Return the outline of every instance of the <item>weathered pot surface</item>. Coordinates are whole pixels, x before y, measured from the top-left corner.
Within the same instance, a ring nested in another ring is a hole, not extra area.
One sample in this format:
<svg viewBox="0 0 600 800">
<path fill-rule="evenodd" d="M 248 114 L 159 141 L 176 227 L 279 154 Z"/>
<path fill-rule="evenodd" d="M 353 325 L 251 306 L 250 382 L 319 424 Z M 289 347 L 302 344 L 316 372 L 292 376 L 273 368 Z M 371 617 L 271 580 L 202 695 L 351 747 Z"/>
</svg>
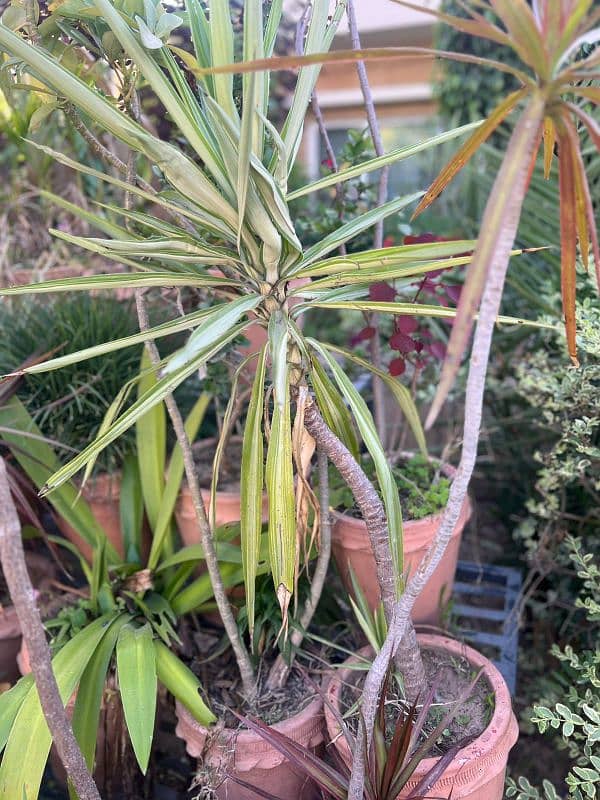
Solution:
<svg viewBox="0 0 600 800">
<path fill-rule="evenodd" d="M 333 511 L 332 551 L 343 582 L 348 592 L 352 594 L 351 567 L 371 609 L 375 609 L 380 603 L 380 592 L 377 580 L 375 563 L 364 521 L 346 514 Z M 439 624 L 441 613 L 450 596 L 456 570 L 462 533 L 472 514 L 471 502 L 467 495 L 464 502 L 457 522 L 445 552 L 439 564 L 415 603 L 412 614 L 413 621 L 418 624 Z M 412 575 L 433 541 L 441 523 L 443 512 L 416 520 L 404 519 L 403 526 L 405 569 Z M 444 471 L 448 477 L 453 477 L 456 471 L 450 466 L 445 466 Z"/>
<path fill-rule="evenodd" d="M 178 721 L 176 732 L 185 742 L 188 754 L 200 760 L 199 767 L 215 784 L 217 800 L 256 800 L 256 794 L 225 777 L 227 773 L 234 774 L 242 780 L 280 797 L 296 800 L 317 800 L 320 796 L 316 786 L 290 764 L 280 752 L 251 730 L 218 729 L 210 730 L 198 723 L 178 701 L 176 707 Z M 275 729 L 302 745 L 316 751 L 324 741 L 323 701 L 317 696 L 302 711 L 273 725 Z"/>
<path fill-rule="evenodd" d="M 502 800 L 504 793 L 505 771 L 510 750 L 518 738 L 518 724 L 512 709 L 510 692 L 500 672 L 487 658 L 469 646 L 448 637 L 430 634 L 418 634 L 420 647 L 442 650 L 451 656 L 466 658 L 475 669 L 483 668 L 483 675 L 494 695 L 495 705 L 492 718 L 484 731 L 475 739 L 459 751 L 442 776 L 428 792 L 428 796 L 456 800 Z M 326 702 L 325 713 L 328 737 L 346 764 L 351 765 L 351 755 L 349 746 L 344 736 L 340 736 L 340 729 L 336 718 Z M 339 711 L 341 690 L 345 681 L 351 681 L 357 671 L 343 666 L 329 682 L 326 693 L 328 702 Z M 434 765 L 437 759 L 428 757 L 422 761 L 398 798 L 406 797 Z M 365 648 L 357 654 L 364 657 L 371 654 L 370 648 Z M 355 659 L 349 659 L 345 664 L 351 664 Z"/>
</svg>

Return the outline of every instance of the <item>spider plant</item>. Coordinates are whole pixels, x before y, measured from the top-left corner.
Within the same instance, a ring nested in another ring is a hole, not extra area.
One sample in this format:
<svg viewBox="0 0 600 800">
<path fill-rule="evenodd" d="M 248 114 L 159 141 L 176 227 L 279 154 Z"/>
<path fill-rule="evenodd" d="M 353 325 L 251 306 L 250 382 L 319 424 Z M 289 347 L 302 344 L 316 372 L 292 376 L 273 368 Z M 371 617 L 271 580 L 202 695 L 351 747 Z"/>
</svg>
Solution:
<svg viewBox="0 0 600 800">
<path fill-rule="evenodd" d="M 70 542 L 50 535 L 51 543 L 68 548 L 79 560 L 87 583 L 82 600 L 61 610 L 56 618 L 45 621 L 54 651 L 53 666 L 61 695 L 65 702 L 77 691 L 72 720 L 74 731 L 90 770 L 94 769 L 98 728 L 105 687 L 111 674 L 116 676 L 125 723 L 140 770 L 147 772 L 153 739 L 158 684 L 162 684 L 205 726 L 217 719 L 199 694 L 199 681 L 175 652 L 181 643 L 176 629 L 182 615 L 200 608 L 213 598 L 208 574 L 189 580 L 203 555 L 201 546 L 186 547 L 170 554 L 164 547 L 172 527 L 172 514 L 183 471 L 181 454 L 176 447 L 166 465 L 163 456 L 165 444 L 158 433 L 166 428 L 164 407 L 157 406 L 152 419 L 140 418 L 138 434 L 147 437 L 149 424 L 153 424 L 153 452 L 147 447 L 125 462 L 121 501 L 121 514 L 126 550 L 126 559 L 119 559 L 82 497 L 73 505 L 78 490 L 66 482 L 51 495 L 51 502 L 65 514 L 80 536 L 93 543 L 93 561 L 90 567 Z M 0 750 L 5 750 L 0 767 L 0 796 L 37 798 L 51 742 L 32 675 L 27 675 L 0 697 Z M 11 425 L 11 445 L 18 463 L 39 486 L 57 459 L 50 445 L 43 439 L 24 406 L 14 395 L 0 411 L 2 424 Z M 215 532 L 224 585 L 234 586 L 242 580 L 240 549 L 230 543 L 240 528 L 229 526 Z M 185 422 L 191 437 L 201 424 L 209 399 L 202 394 Z M 142 554 L 141 532 L 144 514 L 151 522 L 152 536 L 150 553 L 146 560 Z M 156 474 L 162 477 L 162 499 L 159 509 L 152 505 Z M 261 537 L 259 574 L 266 570 L 266 536 Z"/>
<path fill-rule="evenodd" d="M 414 244 L 337 256 L 340 247 L 379 221 L 406 211 L 424 194 L 418 189 L 357 217 L 305 250 L 297 239 L 288 201 L 436 146 L 478 125 L 464 126 L 343 171 L 288 194 L 287 182 L 298 153 L 305 115 L 319 72 L 318 64 L 301 67 L 281 131 L 268 120 L 269 71 L 243 75 L 241 100 L 235 93 L 232 74 L 212 74 L 234 60 L 234 37 L 227 0 L 211 1 L 209 17 L 199 0 L 191 0 L 184 5 L 194 50 L 191 54 L 167 43 L 168 35 L 179 18 L 155 3 L 68 0 L 46 19 L 32 42 L 0 24 L 0 47 L 11 55 L 14 73 L 29 72 L 63 103 L 76 108 L 87 123 L 125 143 L 131 152 L 129 179 L 77 163 L 61 153 L 48 150 L 59 162 L 121 190 L 141 207 L 109 205 L 100 213 L 85 212 L 85 217 L 104 237 L 80 237 L 53 230 L 61 239 L 130 267 L 130 272 L 56 281 L 1 290 L 7 294 L 182 286 L 201 288 L 215 303 L 148 330 L 37 365 L 31 369 L 39 374 L 101 354 L 116 358 L 121 348 L 191 328 L 186 345 L 160 362 L 158 379 L 122 412 L 117 398 L 100 434 L 83 451 L 48 478 L 43 493 L 54 493 L 81 469 L 89 469 L 100 452 L 163 400 L 258 318 L 268 337 L 256 356 L 256 374 L 246 414 L 241 471 L 242 500 L 241 547 L 250 641 L 253 633 L 255 581 L 259 560 L 263 487 L 269 495 L 269 568 L 285 621 L 297 578 L 297 539 L 303 528 L 296 511 L 296 493 L 303 483 L 294 481 L 302 445 L 310 444 L 308 416 L 324 418 L 327 435 L 332 432 L 352 461 L 363 445 L 372 457 L 386 514 L 378 535 L 378 565 L 391 608 L 403 575 L 402 522 L 398 494 L 369 409 L 337 361 L 340 356 L 353 360 L 353 354 L 302 334 L 297 321 L 310 309 L 453 317 L 455 310 L 434 305 L 370 301 L 369 286 L 387 279 L 408 284 L 427 272 L 469 263 L 474 241 Z M 246 0 L 244 6 L 243 59 L 270 58 L 282 12 L 282 2 L 273 2 L 264 14 L 262 0 Z M 138 83 L 156 94 L 178 131 L 178 144 L 162 141 L 136 120 L 132 102 Z M 307 58 L 328 50 L 346 4 L 338 0 L 330 17 L 329 0 L 315 0 L 302 45 Z M 422 450 L 426 446 L 418 413 L 406 388 L 368 362 L 360 362 L 386 382 L 404 412 Z M 233 622 L 228 628 L 248 697 L 255 691 L 254 677 Z M 68 48 L 82 44 L 96 57 L 95 72 L 77 64 L 81 77 L 60 58 Z M 89 86 L 101 60 L 120 92 L 119 104 L 99 86 Z M 140 157 L 153 166 L 160 189 L 155 191 L 136 176 L 135 164 Z M 224 595 L 215 587 L 215 596 L 223 617 Z M 152 204 L 171 217 L 165 222 L 152 212 Z M 213 585 L 220 579 L 207 557 Z"/>
</svg>

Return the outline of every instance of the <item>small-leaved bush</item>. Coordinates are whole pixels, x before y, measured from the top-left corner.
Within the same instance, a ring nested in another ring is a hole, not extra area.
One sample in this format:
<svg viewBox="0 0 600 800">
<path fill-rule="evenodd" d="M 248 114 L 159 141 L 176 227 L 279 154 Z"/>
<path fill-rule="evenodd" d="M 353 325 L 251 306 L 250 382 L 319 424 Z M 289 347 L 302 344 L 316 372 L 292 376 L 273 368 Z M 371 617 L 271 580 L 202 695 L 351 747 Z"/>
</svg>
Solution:
<svg viewBox="0 0 600 800">
<path fill-rule="evenodd" d="M 534 706 L 531 721 L 542 734 L 555 734 L 558 748 L 567 750 L 572 765 L 565 779 L 568 800 L 594 800 L 600 793 L 600 572 L 593 554 L 583 552 L 581 540 L 568 536 L 565 541 L 578 577 L 583 582 L 580 593 L 575 602 L 576 607 L 584 611 L 588 625 L 596 643 L 593 648 L 577 651 L 570 645 L 563 648 L 554 645 L 550 654 L 560 662 L 544 697 Z M 518 800 L 557 800 L 560 796 L 552 784 L 545 779 L 540 790 L 522 776 L 517 782 L 509 778 L 506 796 Z"/>
</svg>

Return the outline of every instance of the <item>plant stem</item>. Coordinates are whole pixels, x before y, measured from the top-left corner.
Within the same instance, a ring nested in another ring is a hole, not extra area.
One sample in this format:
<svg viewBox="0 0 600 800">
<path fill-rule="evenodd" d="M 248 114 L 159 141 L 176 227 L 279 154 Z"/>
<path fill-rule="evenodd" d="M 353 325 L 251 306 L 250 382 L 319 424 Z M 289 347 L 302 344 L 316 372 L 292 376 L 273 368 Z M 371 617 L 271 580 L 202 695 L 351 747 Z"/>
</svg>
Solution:
<svg viewBox="0 0 600 800">
<path fill-rule="evenodd" d="M 384 156 L 384 149 L 374 101 L 364 61 L 357 61 L 355 65 L 365 108 L 368 125 L 376 156 Z M 386 446 L 385 403 L 384 384 L 377 376 L 373 375 L 372 380 L 375 423 L 380 440 Z M 371 358 L 372 362 L 377 368 L 381 368 L 381 347 L 379 329 L 379 316 L 373 313 L 369 323 L 376 331 L 369 344 Z M 360 35 L 358 29 L 354 0 L 347 0 L 347 15 L 352 49 L 361 50 Z M 381 169 L 378 182 L 377 207 L 382 206 L 387 201 L 388 190 L 389 167 L 385 166 Z M 379 250 L 383 245 L 384 219 L 377 221 L 374 231 L 374 248 Z"/>
<path fill-rule="evenodd" d="M 440 561 L 447 547 L 461 511 L 476 461 L 482 416 L 485 382 L 494 327 L 499 311 L 511 250 L 514 243 L 529 178 L 529 169 L 537 142 L 543 107 L 542 98 L 535 98 L 523 114 L 512 135 L 507 150 L 513 157 L 504 159 L 488 201 L 481 225 L 482 233 L 475 252 L 474 262 L 486 231 L 498 225 L 486 282 L 482 297 L 469 364 L 465 401 L 465 410 L 461 459 L 451 486 L 448 501 L 436 536 L 397 604 L 384 646 L 368 674 L 363 687 L 361 712 L 364 723 L 358 729 L 354 753 L 348 800 L 362 800 L 365 774 L 364 752 L 365 746 L 365 730 L 369 739 L 372 731 L 380 692 L 388 665 L 398 644 L 404 637 L 410 623 L 410 613 L 416 599 Z M 518 168 L 515 173 L 515 158 Z"/>
<path fill-rule="evenodd" d="M 2 511 L 0 518 L 0 558 L 4 575 L 20 624 L 24 641 L 28 649 L 32 671 L 41 705 L 51 736 L 68 776 L 81 800 L 100 800 L 100 796 L 75 737 L 61 698 L 51 662 L 51 654 L 35 599 L 35 593 L 27 571 L 21 537 L 21 527 L 10 491 L 4 460 L 0 457 L 0 507 Z"/>
<path fill-rule="evenodd" d="M 283 656 L 279 655 L 271 668 L 267 682 L 269 688 L 280 688 L 285 684 L 293 663 L 294 652 L 300 647 L 306 631 L 310 625 L 320 599 L 326 579 L 331 553 L 331 523 L 329 499 L 328 465 L 327 454 L 323 449 L 319 448 L 317 452 L 319 482 L 320 538 L 319 552 L 309 594 L 299 619 L 299 626 L 295 628 L 290 637 L 292 648 L 292 655 L 289 665 L 285 660 Z"/>
<path fill-rule="evenodd" d="M 377 492 L 360 466 L 346 447 L 329 428 L 323 419 L 314 401 L 308 400 L 305 411 L 305 427 L 320 447 L 334 464 L 349 487 L 360 510 L 366 526 L 376 566 L 377 577 L 388 627 L 392 625 L 394 612 L 397 601 L 396 584 L 389 544 L 387 521 L 384 506 Z M 406 695 L 410 702 L 414 702 L 422 689 L 425 679 L 424 670 L 411 622 L 405 629 L 406 641 L 401 641 L 395 664 L 403 676 Z"/>
<path fill-rule="evenodd" d="M 243 643 L 225 590 L 219 568 L 213 535 L 209 522 L 201 493 L 197 469 L 194 460 L 192 448 L 185 429 L 183 418 L 173 395 L 169 394 L 165 398 L 165 404 L 179 444 L 182 452 L 186 477 L 198 523 L 205 560 L 218 610 L 235 656 L 243 686 L 246 699 L 251 700 L 256 696 L 256 682 L 254 672 L 248 652 Z M 139 289 L 136 293 L 136 303 L 139 325 L 142 332 L 149 329 L 148 313 L 143 292 Z M 146 347 L 155 369 L 160 362 L 160 356 L 154 342 L 146 341 Z"/>
</svg>

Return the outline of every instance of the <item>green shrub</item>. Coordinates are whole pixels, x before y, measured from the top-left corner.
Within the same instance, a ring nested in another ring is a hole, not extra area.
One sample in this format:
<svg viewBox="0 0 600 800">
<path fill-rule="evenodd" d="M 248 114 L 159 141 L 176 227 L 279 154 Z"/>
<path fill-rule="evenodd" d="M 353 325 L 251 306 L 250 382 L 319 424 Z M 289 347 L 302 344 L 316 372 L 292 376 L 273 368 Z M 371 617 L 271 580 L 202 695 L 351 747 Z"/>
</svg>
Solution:
<svg viewBox="0 0 600 800">
<path fill-rule="evenodd" d="M 141 355 L 141 345 L 123 349 L 116 358 L 96 357 L 53 372 L 25 375 L 17 393 L 45 435 L 75 450 L 82 450 L 92 441 L 112 400 L 125 383 L 137 374 Z M 56 356 L 66 354 L 107 341 L 136 333 L 138 329 L 136 316 L 131 304 L 119 302 L 104 296 L 91 297 L 78 294 L 43 305 L 31 302 L 14 304 L 0 311 L 0 330 L 3 344 L 0 354 L 0 374 L 11 372 L 30 356 L 55 351 Z M 133 450 L 135 436 L 133 431 L 114 443 L 100 458 L 97 468 L 107 470 L 119 468 L 124 457 Z"/>
<path fill-rule="evenodd" d="M 592 553 L 584 553 L 579 539 L 567 536 L 565 543 L 578 577 L 582 583 L 575 605 L 584 611 L 589 628 L 595 639 L 595 647 L 577 652 L 571 645 L 562 649 L 555 645 L 550 653 L 559 662 L 543 698 L 534 706 L 531 721 L 542 734 L 554 734 L 557 738 L 557 747 L 567 750 L 572 765 L 565 779 L 568 800 L 594 800 L 600 791 L 600 647 L 598 636 L 600 629 L 600 570 Z M 541 789 L 531 785 L 527 778 L 521 777 L 516 781 L 509 779 L 505 796 L 519 800 L 556 800 L 560 796 L 550 781 L 544 781 Z"/>
</svg>

